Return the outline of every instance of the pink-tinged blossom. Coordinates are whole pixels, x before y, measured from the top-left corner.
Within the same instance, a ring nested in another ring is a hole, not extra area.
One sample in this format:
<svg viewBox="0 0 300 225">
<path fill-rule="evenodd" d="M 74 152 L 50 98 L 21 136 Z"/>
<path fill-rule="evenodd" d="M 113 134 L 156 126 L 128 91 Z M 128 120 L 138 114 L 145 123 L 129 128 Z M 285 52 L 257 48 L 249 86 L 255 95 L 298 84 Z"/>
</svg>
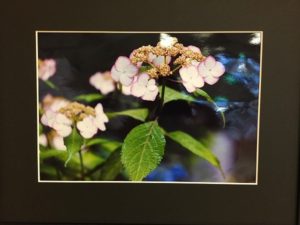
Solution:
<svg viewBox="0 0 300 225">
<path fill-rule="evenodd" d="M 54 112 L 58 112 L 60 109 L 64 107 L 70 103 L 69 101 L 61 97 L 54 97 L 50 94 L 47 94 L 43 99 L 42 103 L 43 105 L 43 110 L 47 111 L 50 110 Z"/>
<path fill-rule="evenodd" d="M 197 70 L 197 67 L 190 65 L 191 66 L 183 67 L 179 70 L 179 73 L 183 82 L 183 84 L 187 91 L 191 93 L 192 92 L 193 92 L 198 88 L 200 88 L 204 86 L 204 81 L 202 77 L 199 74 Z"/>
<path fill-rule="evenodd" d="M 71 125 L 72 123 L 73 122 L 64 115 L 60 113 L 54 112 L 50 110 L 49 110 L 45 112 L 41 118 L 41 121 L 43 125 L 48 126 L 54 129 L 60 136 L 64 137 L 69 136 L 72 130 Z"/>
<path fill-rule="evenodd" d="M 144 100 L 149 101 L 153 101 L 155 100 L 158 93 L 158 88 L 154 79 L 151 79 L 149 75 L 145 73 L 142 74 L 135 80 L 133 84 L 132 83 L 131 93 L 133 96 L 140 97 Z"/>
<path fill-rule="evenodd" d="M 101 103 L 98 103 L 95 108 L 95 112 L 96 114 L 95 119 L 95 123 L 98 129 L 102 131 L 105 131 L 106 130 L 105 123 L 107 123 L 109 121 L 107 116 L 106 115 L 103 110 L 103 107 Z"/>
<path fill-rule="evenodd" d="M 87 139 L 92 137 L 97 133 L 98 129 L 102 131 L 104 131 L 106 130 L 105 123 L 109 122 L 108 121 L 108 118 L 105 113 L 104 114 L 103 108 L 101 103 L 98 103 L 95 108 L 95 118 L 94 116 L 90 116 L 86 117 L 81 121 L 77 122 L 77 127 L 80 132 L 81 136 L 82 136 Z"/>
<path fill-rule="evenodd" d="M 131 63 L 130 59 L 129 58 L 124 56 L 120 56 L 116 61 L 114 65 L 111 70 L 111 75 L 114 81 L 119 82 L 123 85 L 128 86 L 132 83 L 134 77 L 138 72 L 138 67 Z"/>
<path fill-rule="evenodd" d="M 105 95 L 115 90 L 115 83 L 111 76 L 111 73 L 108 71 L 103 73 L 99 72 L 98 72 L 91 76 L 89 80 L 90 84 L 100 91 L 101 93 Z"/>
<path fill-rule="evenodd" d="M 208 84 L 212 85 L 216 83 L 219 79 L 225 72 L 225 68 L 223 64 L 215 60 L 215 58 L 211 56 L 208 56 L 204 61 L 199 64 L 198 69 L 199 74 L 203 77 L 204 81 Z"/>
<path fill-rule="evenodd" d="M 49 79 L 49 78 L 55 74 L 56 70 L 56 64 L 55 60 L 51 59 L 47 59 L 43 60 L 39 60 L 38 75 L 39 78 L 45 81 Z"/>
<path fill-rule="evenodd" d="M 87 116 L 89 117 L 85 117 L 82 121 L 77 122 L 77 127 L 80 132 L 81 136 L 82 136 L 87 139 L 92 137 L 96 134 L 98 129 L 94 122 L 95 118 L 91 116 Z"/>
<path fill-rule="evenodd" d="M 163 56 L 157 56 L 152 53 L 150 53 L 148 57 L 148 61 L 153 64 L 157 67 L 163 64 L 164 62 L 165 64 L 165 57 Z M 170 56 L 166 56 L 166 64 L 169 64 L 171 62 L 171 58 Z"/>
</svg>

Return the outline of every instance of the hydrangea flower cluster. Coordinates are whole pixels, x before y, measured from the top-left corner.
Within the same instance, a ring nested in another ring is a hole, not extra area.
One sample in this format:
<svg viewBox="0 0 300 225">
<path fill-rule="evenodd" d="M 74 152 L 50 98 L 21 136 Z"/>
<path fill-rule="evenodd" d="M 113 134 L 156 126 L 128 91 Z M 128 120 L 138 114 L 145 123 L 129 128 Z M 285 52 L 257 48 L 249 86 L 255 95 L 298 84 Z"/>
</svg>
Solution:
<svg viewBox="0 0 300 225">
<path fill-rule="evenodd" d="M 203 87 L 205 83 L 210 85 L 215 84 L 224 73 L 226 68 L 220 62 L 216 61 L 214 57 L 210 56 L 206 57 L 202 55 L 201 50 L 195 46 L 185 46 L 178 42 L 176 38 L 164 34 L 159 43 L 155 46 L 143 46 L 137 49 L 133 50 L 129 57 L 123 56 L 118 57 L 111 70 L 111 78 L 122 85 L 122 89 L 124 94 L 136 96 L 148 101 L 154 101 L 158 93 L 158 87 L 156 82 L 159 78 L 172 76 L 178 70 L 182 80 L 181 82 L 188 92 L 194 92 L 198 88 Z M 174 68 L 169 64 L 173 64 Z"/>
<path fill-rule="evenodd" d="M 97 133 L 98 129 L 102 131 L 106 130 L 105 123 L 109 121 L 103 110 L 102 104 L 98 103 L 95 108 L 88 106 L 75 102 L 72 102 L 61 108 L 56 112 L 49 110 L 45 111 L 41 118 L 41 122 L 46 126 L 53 128 L 61 137 L 66 137 L 70 135 L 72 131 L 72 126 L 76 126 L 82 136 L 87 139 L 93 137 Z"/>
<path fill-rule="evenodd" d="M 50 59 L 40 60 L 39 58 L 38 63 L 38 77 L 43 80 L 45 81 L 47 80 L 51 77 L 56 73 L 56 61 L 54 59 Z"/>
</svg>

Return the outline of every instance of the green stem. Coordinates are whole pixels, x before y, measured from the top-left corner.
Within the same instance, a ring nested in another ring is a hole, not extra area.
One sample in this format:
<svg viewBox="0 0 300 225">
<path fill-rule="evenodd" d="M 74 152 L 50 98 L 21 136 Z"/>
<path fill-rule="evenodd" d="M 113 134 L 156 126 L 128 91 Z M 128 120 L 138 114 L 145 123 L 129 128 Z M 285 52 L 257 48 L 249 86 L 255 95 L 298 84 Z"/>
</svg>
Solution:
<svg viewBox="0 0 300 225">
<path fill-rule="evenodd" d="M 84 173 L 84 166 L 82 154 L 81 150 L 77 153 L 79 153 L 80 165 L 81 169 L 80 173 L 81 171 L 81 178 L 83 181 L 85 176 Z"/>
<path fill-rule="evenodd" d="M 165 88 L 166 84 L 166 80 L 164 79 L 162 79 L 162 89 L 160 98 L 159 107 L 158 107 L 156 119 L 158 118 L 162 110 L 164 103 Z"/>
</svg>

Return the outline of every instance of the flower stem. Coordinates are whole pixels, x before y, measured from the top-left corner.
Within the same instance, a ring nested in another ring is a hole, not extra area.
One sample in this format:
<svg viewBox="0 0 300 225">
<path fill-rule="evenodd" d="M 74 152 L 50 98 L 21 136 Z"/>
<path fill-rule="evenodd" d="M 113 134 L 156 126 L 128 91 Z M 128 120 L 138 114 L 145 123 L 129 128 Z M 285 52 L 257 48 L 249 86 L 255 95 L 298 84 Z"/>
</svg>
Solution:
<svg viewBox="0 0 300 225">
<path fill-rule="evenodd" d="M 80 170 L 81 175 L 81 179 L 84 180 L 84 167 L 82 154 L 81 150 L 77 153 L 79 153 L 80 164 L 81 172 Z"/>
<path fill-rule="evenodd" d="M 158 107 L 156 119 L 158 118 L 162 110 L 164 103 L 165 88 L 166 84 L 166 80 L 164 79 L 162 79 L 162 86 L 160 98 L 159 107 Z"/>
</svg>

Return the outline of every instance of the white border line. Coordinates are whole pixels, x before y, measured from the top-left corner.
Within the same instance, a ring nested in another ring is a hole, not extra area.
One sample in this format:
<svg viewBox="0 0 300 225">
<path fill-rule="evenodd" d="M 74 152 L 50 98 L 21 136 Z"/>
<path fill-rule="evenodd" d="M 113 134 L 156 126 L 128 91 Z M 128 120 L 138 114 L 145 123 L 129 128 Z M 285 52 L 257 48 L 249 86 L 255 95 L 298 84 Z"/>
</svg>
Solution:
<svg viewBox="0 0 300 225">
<path fill-rule="evenodd" d="M 262 70 L 263 46 L 263 31 L 201 31 L 64 31 L 60 30 L 56 31 L 42 30 L 35 30 L 36 58 L 36 77 L 37 113 L 37 161 L 38 183 L 100 183 L 106 183 L 113 184 L 111 183 L 136 184 L 198 184 L 221 185 L 238 185 L 257 186 L 258 184 L 259 155 L 259 146 L 260 122 L 261 104 Z M 256 166 L 256 178 L 255 183 L 250 183 L 228 182 L 173 182 L 153 181 L 93 181 L 66 181 L 44 180 L 40 180 L 40 169 L 39 146 L 39 100 L 38 61 L 38 33 L 118 33 L 122 34 L 131 33 L 143 34 L 144 33 L 260 33 L 260 63 L 259 86 L 258 108 L 257 129 L 257 133 Z"/>
</svg>

